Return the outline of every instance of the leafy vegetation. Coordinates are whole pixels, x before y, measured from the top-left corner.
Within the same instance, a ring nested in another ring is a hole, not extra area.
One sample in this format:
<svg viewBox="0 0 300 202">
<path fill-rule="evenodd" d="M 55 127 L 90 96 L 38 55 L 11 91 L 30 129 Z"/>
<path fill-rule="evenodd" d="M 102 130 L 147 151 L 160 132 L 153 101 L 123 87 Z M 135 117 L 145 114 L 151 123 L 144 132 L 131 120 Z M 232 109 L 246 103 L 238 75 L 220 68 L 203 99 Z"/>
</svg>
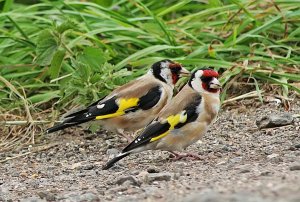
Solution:
<svg viewBox="0 0 300 202">
<path fill-rule="evenodd" d="M 299 45 L 300 31 L 300 6 L 299 1 L 289 0 L 254 0 L 250 1 L 236 0 L 209 0 L 203 1 L 183 0 L 179 1 L 171 0 L 164 1 L 158 0 L 130 0 L 58 1 L 42 0 L 30 5 L 26 5 L 10 0 L 1 0 L 3 13 L 0 13 L 0 109 L 7 119 L 25 119 L 21 117 L 27 115 L 27 120 L 31 121 L 39 119 L 40 111 L 48 114 L 49 119 L 59 112 L 49 113 L 54 110 L 63 111 L 73 106 L 88 104 L 105 95 L 115 87 L 144 73 L 152 62 L 165 58 L 170 58 L 182 63 L 190 70 L 196 67 L 211 66 L 223 73 L 221 80 L 225 85 L 222 99 L 226 99 L 226 90 L 237 78 L 245 78 L 254 83 L 258 92 L 261 83 L 277 84 L 282 90 L 282 95 L 287 96 L 290 89 L 300 92 L 296 85 L 300 80 L 300 49 Z M 10 117 L 11 114 L 22 116 Z"/>
</svg>

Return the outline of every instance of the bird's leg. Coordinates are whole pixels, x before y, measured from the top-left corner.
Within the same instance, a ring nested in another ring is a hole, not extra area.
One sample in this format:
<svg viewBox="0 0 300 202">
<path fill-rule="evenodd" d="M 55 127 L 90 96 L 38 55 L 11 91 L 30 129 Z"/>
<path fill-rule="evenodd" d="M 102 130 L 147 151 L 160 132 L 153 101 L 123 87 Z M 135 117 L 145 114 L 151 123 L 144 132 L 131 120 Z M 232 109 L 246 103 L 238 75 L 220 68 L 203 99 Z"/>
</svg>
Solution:
<svg viewBox="0 0 300 202">
<path fill-rule="evenodd" d="M 191 158 L 193 160 L 201 160 L 201 158 L 198 154 L 192 153 L 177 153 L 173 151 L 170 151 L 170 153 L 171 153 L 175 156 L 171 159 L 175 161 L 178 160 L 179 160 L 183 158 Z"/>
<path fill-rule="evenodd" d="M 119 134 L 127 140 L 128 143 L 129 141 L 129 143 L 133 141 L 132 136 L 131 138 L 130 133 L 127 133 L 123 130 L 125 129 L 119 129 L 117 130 Z"/>
</svg>

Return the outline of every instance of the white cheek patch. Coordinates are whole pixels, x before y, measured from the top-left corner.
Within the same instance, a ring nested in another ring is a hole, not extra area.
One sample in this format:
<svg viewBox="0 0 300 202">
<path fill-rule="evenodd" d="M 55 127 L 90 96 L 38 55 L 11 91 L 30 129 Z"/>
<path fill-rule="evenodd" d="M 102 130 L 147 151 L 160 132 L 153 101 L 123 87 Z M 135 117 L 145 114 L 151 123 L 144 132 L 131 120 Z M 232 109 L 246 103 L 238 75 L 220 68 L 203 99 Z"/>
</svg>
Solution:
<svg viewBox="0 0 300 202">
<path fill-rule="evenodd" d="M 203 71 L 202 70 L 198 70 L 195 74 L 195 76 L 191 83 L 192 86 L 194 90 L 196 90 L 198 92 L 203 92 L 204 90 L 202 86 L 202 82 L 201 79 L 200 79 L 203 74 Z"/>
<path fill-rule="evenodd" d="M 172 83 L 171 72 L 169 69 L 170 68 L 162 68 L 161 71 L 160 75 L 168 82 L 166 83 Z"/>
<path fill-rule="evenodd" d="M 197 77 L 193 79 L 191 83 L 192 86 L 194 90 L 196 90 L 198 92 L 203 92 L 204 91 L 202 85 L 202 81 Z"/>
<path fill-rule="evenodd" d="M 160 66 L 163 68 L 161 69 L 168 68 L 170 63 L 168 62 L 161 62 L 160 65 Z"/>
<path fill-rule="evenodd" d="M 203 74 L 203 70 L 200 70 L 196 72 L 195 75 L 196 78 L 200 78 Z"/>
<path fill-rule="evenodd" d="M 97 109 L 101 109 L 106 105 L 104 104 L 98 104 L 97 107 Z"/>
</svg>

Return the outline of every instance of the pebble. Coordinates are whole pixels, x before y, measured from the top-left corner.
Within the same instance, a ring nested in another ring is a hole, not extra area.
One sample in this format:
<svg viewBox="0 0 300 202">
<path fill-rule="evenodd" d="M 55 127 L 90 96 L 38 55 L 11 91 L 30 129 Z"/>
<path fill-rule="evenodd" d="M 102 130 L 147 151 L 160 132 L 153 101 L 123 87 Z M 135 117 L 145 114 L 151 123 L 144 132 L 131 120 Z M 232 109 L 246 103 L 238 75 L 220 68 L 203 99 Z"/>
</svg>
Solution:
<svg viewBox="0 0 300 202">
<path fill-rule="evenodd" d="M 230 159 L 229 162 L 232 163 L 237 163 L 241 161 L 242 159 L 242 157 L 237 157 Z"/>
<path fill-rule="evenodd" d="M 290 166 L 290 170 L 293 171 L 300 170 L 300 164 L 298 165 L 296 165 Z"/>
<path fill-rule="evenodd" d="M 271 176 L 272 174 L 272 172 L 268 171 L 264 171 L 263 173 L 262 171 L 260 175 L 263 176 Z"/>
<path fill-rule="evenodd" d="M 186 197 L 181 201 L 190 202 L 237 202 L 271 202 L 271 200 L 266 199 L 257 195 L 253 195 L 253 193 L 240 192 L 232 194 L 226 194 L 222 193 L 222 194 L 212 190 L 210 191 L 203 192 L 205 191 L 203 191 L 199 193 L 191 194 Z"/>
<path fill-rule="evenodd" d="M 116 184 L 121 185 L 126 182 L 129 181 L 132 185 L 137 186 L 141 185 L 140 184 L 137 179 L 137 178 L 134 177 L 130 175 L 131 176 L 123 176 L 119 178 L 116 182 Z"/>
<path fill-rule="evenodd" d="M 95 166 L 92 164 L 86 164 L 88 165 L 84 165 L 80 168 L 83 170 L 90 170 L 94 169 Z"/>
<path fill-rule="evenodd" d="M 270 161 L 270 162 L 274 163 L 278 163 L 283 162 L 283 160 L 279 155 L 279 154 L 274 153 L 267 156 L 267 157 Z"/>
<path fill-rule="evenodd" d="M 79 152 L 83 154 L 87 153 L 86 152 L 84 148 L 79 148 Z"/>
<path fill-rule="evenodd" d="M 150 173 L 159 173 L 160 172 L 158 168 L 154 167 L 151 167 L 147 169 L 147 172 Z"/>
<path fill-rule="evenodd" d="M 100 202 L 100 200 L 98 196 L 94 193 L 90 192 L 82 193 L 72 192 L 64 195 L 60 198 L 58 200 L 64 201 L 81 202 Z"/>
<path fill-rule="evenodd" d="M 156 181 L 170 181 L 171 179 L 174 175 L 173 173 L 165 172 L 161 173 L 149 173 L 147 177 L 148 184 L 149 183 Z"/>
<path fill-rule="evenodd" d="M 38 192 L 37 194 L 41 199 L 45 199 L 47 201 L 55 201 L 56 200 L 56 196 L 53 194 L 49 192 Z"/>
<path fill-rule="evenodd" d="M 265 116 L 258 120 L 256 120 L 256 125 L 257 125 L 259 129 L 268 128 L 278 127 L 288 125 L 293 123 L 293 118 L 292 114 L 288 113 L 285 113 L 281 114 L 273 114 L 266 116 Z"/>
<path fill-rule="evenodd" d="M 272 159 L 278 157 L 280 155 L 275 153 L 273 154 L 271 154 L 267 156 L 268 159 Z"/>
<path fill-rule="evenodd" d="M 238 173 L 242 173 L 240 174 L 245 173 L 249 173 L 251 171 L 248 169 L 243 169 Z"/>
<path fill-rule="evenodd" d="M 20 200 L 20 202 L 47 202 L 46 199 L 40 199 L 40 198 L 36 196 L 32 196 L 32 197 L 25 198 Z"/>
<path fill-rule="evenodd" d="M 109 149 L 106 151 L 107 156 L 108 155 L 112 155 L 115 156 L 121 152 L 117 149 L 113 148 Z"/>
</svg>

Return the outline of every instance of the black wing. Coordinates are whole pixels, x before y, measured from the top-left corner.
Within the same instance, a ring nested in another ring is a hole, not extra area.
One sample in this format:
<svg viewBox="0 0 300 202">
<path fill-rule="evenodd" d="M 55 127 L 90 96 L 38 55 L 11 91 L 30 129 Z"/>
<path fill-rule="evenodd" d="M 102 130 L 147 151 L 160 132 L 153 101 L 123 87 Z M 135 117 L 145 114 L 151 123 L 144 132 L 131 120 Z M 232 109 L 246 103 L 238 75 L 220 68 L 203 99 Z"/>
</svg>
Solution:
<svg viewBox="0 0 300 202">
<path fill-rule="evenodd" d="M 139 100 L 138 105 L 127 110 L 126 109 L 126 113 L 130 112 L 134 112 L 141 109 L 142 110 L 146 110 L 150 109 L 156 105 L 159 101 L 161 98 L 162 93 L 161 88 L 161 86 L 156 86 L 152 88 L 146 94 L 139 98 Z"/>
<path fill-rule="evenodd" d="M 70 114 L 69 115 L 64 118 L 66 118 L 63 122 L 52 127 L 48 129 L 47 128 L 47 133 L 51 133 L 60 130 L 73 126 L 87 122 L 93 120 L 98 116 L 115 113 L 118 109 L 119 108 L 117 104 L 116 103 L 116 97 L 113 97 L 109 99 L 102 102 L 100 102 L 103 107 L 102 108 L 98 108 L 99 102 L 95 103 L 91 105 L 87 108 L 83 110 Z"/>
<path fill-rule="evenodd" d="M 51 133 L 60 130 L 73 126 L 90 121 L 96 119 L 102 119 L 114 117 L 121 115 L 125 113 L 134 112 L 140 109 L 145 110 L 149 109 L 156 105 L 159 101 L 161 97 L 162 92 L 161 91 L 160 86 L 155 86 L 149 90 L 146 94 L 139 98 L 133 98 L 138 99 L 138 103 L 130 105 L 128 108 L 126 106 L 121 108 L 125 109 L 124 113 L 120 112 L 117 113 L 119 107 L 116 100 L 122 100 L 122 99 L 126 100 L 126 98 L 119 97 L 115 96 L 110 98 L 106 100 L 103 98 L 92 104 L 87 108 L 74 113 L 69 114 L 64 118 L 66 118 L 62 123 L 58 124 L 51 128 L 47 129 L 47 133 Z"/>
<path fill-rule="evenodd" d="M 124 153 L 139 147 L 141 146 L 157 140 L 164 136 L 165 133 L 169 132 L 171 128 L 171 124 L 167 120 L 169 117 L 179 115 L 182 111 L 185 111 L 186 119 L 183 123 L 180 122 L 173 126 L 176 129 L 180 128 L 187 124 L 188 123 L 195 121 L 198 117 L 199 113 L 197 110 L 199 105 L 200 105 L 202 99 L 203 98 L 199 95 L 194 98 L 192 102 L 187 105 L 179 114 L 170 115 L 170 116 L 164 120 L 160 122 L 156 120 L 148 125 L 137 138 L 126 147 L 125 146 L 124 150 L 121 152 Z"/>
</svg>

